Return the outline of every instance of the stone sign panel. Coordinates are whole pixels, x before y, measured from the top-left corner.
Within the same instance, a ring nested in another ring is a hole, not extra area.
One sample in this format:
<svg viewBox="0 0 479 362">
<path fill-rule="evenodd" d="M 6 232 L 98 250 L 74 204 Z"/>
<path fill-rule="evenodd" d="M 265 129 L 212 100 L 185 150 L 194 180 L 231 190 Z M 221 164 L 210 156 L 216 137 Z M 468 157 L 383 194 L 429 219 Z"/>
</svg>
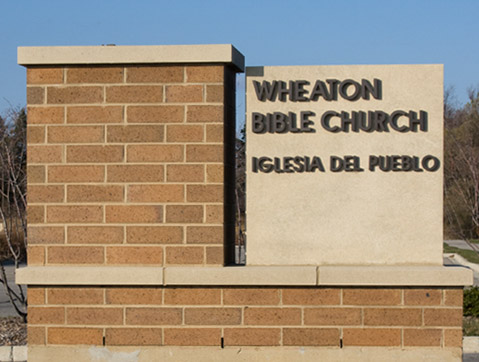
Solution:
<svg viewBox="0 0 479 362">
<path fill-rule="evenodd" d="M 247 70 L 247 265 L 340 264 L 357 265 L 442 264 L 443 110 L 443 65 L 361 65 L 357 66 L 298 66 L 252 67 Z"/>
</svg>

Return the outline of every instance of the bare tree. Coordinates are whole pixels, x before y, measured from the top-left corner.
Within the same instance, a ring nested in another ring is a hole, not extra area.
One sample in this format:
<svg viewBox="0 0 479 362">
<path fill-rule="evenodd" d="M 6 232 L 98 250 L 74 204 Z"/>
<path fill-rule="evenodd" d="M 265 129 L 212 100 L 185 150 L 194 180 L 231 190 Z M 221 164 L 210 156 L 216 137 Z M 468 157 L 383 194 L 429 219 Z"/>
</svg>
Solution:
<svg viewBox="0 0 479 362">
<path fill-rule="evenodd" d="M 26 223 L 26 114 L 24 109 L 10 109 L 5 116 L 0 117 L 0 223 L 3 230 L 0 234 L 0 281 L 3 285 L 10 301 L 18 314 L 26 321 L 26 310 L 27 300 L 25 294 L 20 285 L 13 287 L 9 285 L 5 266 L 13 262 L 16 270 L 25 258 L 27 242 Z"/>
<path fill-rule="evenodd" d="M 470 100 L 463 108 L 459 109 L 453 106 L 445 98 L 445 121 L 446 125 L 445 142 L 445 219 L 448 230 L 453 236 L 469 241 L 479 237 L 479 91 L 471 90 L 469 96 Z M 473 248 L 479 252 L 479 248 Z"/>
<path fill-rule="evenodd" d="M 235 171 L 236 173 L 235 177 L 236 215 L 236 243 L 238 250 L 237 263 L 241 264 L 243 262 L 245 250 L 245 204 L 246 180 L 245 139 L 245 129 L 243 126 L 241 137 L 236 138 L 235 151 L 236 167 Z"/>
</svg>

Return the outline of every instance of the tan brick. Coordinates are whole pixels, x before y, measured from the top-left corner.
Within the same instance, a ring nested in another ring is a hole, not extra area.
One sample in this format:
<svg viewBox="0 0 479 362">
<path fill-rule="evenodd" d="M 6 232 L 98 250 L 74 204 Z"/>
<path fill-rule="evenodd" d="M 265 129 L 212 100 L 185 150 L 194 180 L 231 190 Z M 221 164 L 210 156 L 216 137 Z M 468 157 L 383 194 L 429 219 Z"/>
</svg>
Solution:
<svg viewBox="0 0 479 362">
<path fill-rule="evenodd" d="M 237 325 L 241 324 L 241 308 L 185 308 L 185 325 Z"/>
<path fill-rule="evenodd" d="M 100 328 L 80 328 L 58 327 L 49 327 L 48 330 L 48 337 L 47 344 L 59 344 L 82 345 L 102 345 L 103 335 L 103 330 Z"/>
<path fill-rule="evenodd" d="M 64 201 L 64 186 L 55 185 L 57 186 L 49 185 L 48 186 L 42 185 L 28 185 L 27 190 L 28 190 L 27 195 L 27 203 L 56 203 Z"/>
<path fill-rule="evenodd" d="M 92 145 L 86 146 L 67 146 L 67 162 L 78 163 L 101 163 L 118 162 L 122 162 L 124 157 L 124 151 L 123 146 L 112 145 L 108 146 Z"/>
<path fill-rule="evenodd" d="M 49 264 L 103 264 L 104 260 L 104 249 L 101 247 L 94 247 L 72 246 L 52 246 L 48 248 L 48 260 L 47 258 Z"/>
<path fill-rule="evenodd" d="M 352 289 L 343 289 L 343 304 L 346 305 L 401 305 L 401 289 L 392 289 L 380 288 L 376 289 L 362 288 Z"/>
<path fill-rule="evenodd" d="M 45 263 L 45 248 L 42 246 L 28 246 L 27 249 L 27 261 L 28 265 L 44 265 Z"/>
<path fill-rule="evenodd" d="M 75 106 L 73 107 L 67 107 L 67 123 L 76 124 L 98 124 L 123 123 L 123 106 Z"/>
<path fill-rule="evenodd" d="M 28 324 L 65 324 L 65 311 L 63 307 L 28 307 Z"/>
<path fill-rule="evenodd" d="M 31 246 L 31 244 L 61 244 L 65 242 L 64 227 L 43 227 L 45 226 L 38 227 L 28 226 L 28 242 Z"/>
<path fill-rule="evenodd" d="M 206 142 L 216 142 L 218 143 L 223 142 L 223 126 L 221 123 L 220 125 L 214 124 L 210 124 L 206 125 Z"/>
<path fill-rule="evenodd" d="M 183 145 L 128 145 L 127 148 L 127 162 L 172 162 L 183 161 Z"/>
<path fill-rule="evenodd" d="M 332 328 L 283 328 L 283 345 L 288 346 L 339 346 L 340 340 L 340 330 Z"/>
<path fill-rule="evenodd" d="M 262 288 L 225 288 L 223 292 L 223 303 L 226 305 L 278 305 L 280 301 L 280 294 L 278 289 Z"/>
<path fill-rule="evenodd" d="M 74 84 L 79 83 L 119 83 L 123 82 L 123 67 L 113 67 L 97 66 L 93 67 L 87 66 L 89 67 L 73 67 L 67 69 L 67 73 L 66 82 Z"/>
<path fill-rule="evenodd" d="M 203 165 L 167 165 L 166 173 L 168 182 L 204 182 L 204 169 Z"/>
<path fill-rule="evenodd" d="M 45 292 L 45 288 L 37 287 L 28 287 L 27 290 L 28 304 L 29 306 L 36 305 L 41 305 L 45 304 L 45 297 L 46 293 Z"/>
<path fill-rule="evenodd" d="M 224 76 L 224 67 L 219 65 L 201 65 L 197 66 L 187 66 L 186 69 L 187 82 L 194 83 L 218 83 L 223 82 Z"/>
<path fill-rule="evenodd" d="M 184 81 L 184 68 L 180 66 L 139 66 L 135 67 L 127 67 L 127 82 L 132 83 L 175 83 Z"/>
<path fill-rule="evenodd" d="M 206 88 L 206 101 L 209 102 L 213 102 L 217 103 L 225 101 L 224 100 L 224 89 L 223 85 L 207 85 Z"/>
<path fill-rule="evenodd" d="M 107 181 L 110 182 L 164 182 L 164 165 L 107 165 Z"/>
<path fill-rule="evenodd" d="M 186 118 L 187 122 L 196 122 L 207 123 L 214 122 L 218 123 L 224 121 L 224 110 L 223 106 L 213 105 L 197 105 L 193 106 L 188 106 Z"/>
<path fill-rule="evenodd" d="M 46 173 L 45 166 L 27 166 L 27 184 L 38 183 L 44 183 L 46 178 Z"/>
<path fill-rule="evenodd" d="M 144 202 L 148 203 L 155 202 L 184 202 L 184 185 L 171 185 L 163 184 L 161 185 L 130 185 L 128 188 L 128 198 L 127 198 L 129 202 Z"/>
<path fill-rule="evenodd" d="M 27 208 L 27 216 L 28 224 L 35 224 L 44 223 L 45 213 L 44 207 L 42 206 L 38 206 L 28 205 Z"/>
<path fill-rule="evenodd" d="M 422 322 L 422 313 L 421 309 L 417 308 L 364 308 L 364 325 L 385 326 L 421 326 Z"/>
<path fill-rule="evenodd" d="M 460 328 L 458 329 L 445 329 L 444 332 L 444 347 L 462 347 L 463 340 L 463 336 L 462 329 Z"/>
<path fill-rule="evenodd" d="M 101 206 L 47 206 L 47 223 L 98 223 L 102 222 L 103 218 L 103 212 Z"/>
<path fill-rule="evenodd" d="M 186 242 L 192 244 L 222 244 L 224 240 L 224 228 L 220 226 L 187 226 Z"/>
<path fill-rule="evenodd" d="M 28 125 L 37 124 L 60 124 L 64 123 L 64 107 L 28 107 L 27 119 Z"/>
<path fill-rule="evenodd" d="M 401 346 L 401 329 L 371 328 L 343 328 L 343 342 L 344 346 Z"/>
<path fill-rule="evenodd" d="M 203 219 L 203 206 L 197 205 L 166 205 L 166 223 L 201 223 Z"/>
<path fill-rule="evenodd" d="M 283 305 L 336 305 L 340 303 L 340 289 L 310 288 L 288 288 L 282 290 Z"/>
<path fill-rule="evenodd" d="M 102 143 L 104 140 L 104 130 L 102 126 L 50 126 L 48 129 L 48 143 L 60 143 L 62 144 L 67 143 Z"/>
<path fill-rule="evenodd" d="M 124 190 L 123 186 L 117 185 L 68 185 L 67 190 L 67 202 L 74 202 L 78 203 L 91 202 L 119 202 L 124 201 Z"/>
<path fill-rule="evenodd" d="M 62 146 L 56 145 L 54 146 L 29 146 L 27 154 L 27 163 L 31 165 L 37 163 L 58 163 L 62 162 Z"/>
<path fill-rule="evenodd" d="M 462 326 L 462 308 L 453 309 L 451 308 L 446 309 L 440 308 L 428 308 L 424 310 L 424 326 L 447 326 L 458 327 Z"/>
<path fill-rule="evenodd" d="M 150 226 L 152 227 L 142 226 L 137 227 L 135 226 L 128 226 L 126 231 L 127 243 L 140 244 L 181 244 L 183 240 L 183 228 L 176 226 Z"/>
<path fill-rule="evenodd" d="M 404 340 L 403 344 L 405 347 L 412 346 L 423 346 L 440 347 L 441 345 L 442 330 L 438 329 L 404 329 Z"/>
<path fill-rule="evenodd" d="M 43 104 L 45 100 L 45 91 L 43 87 L 27 87 L 27 103 L 28 105 L 37 104 Z"/>
<path fill-rule="evenodd" d="M 446 289 L 445 292 L 445 305 L 449 306 L 453 306 L 462 307 L 463 305 L 463 289 L 461 288 L 459 289 Z"/>
<path fill-rule="evenodd" d="M 223 165 L 219 164 L 210 164 L 212 165 L 207 165 L 206 172 L 207 178 L 207 182 L 214 183 L 223 183 L 224 181 Z"/>
<path fill-rule="evenodd" d="M 280 328 L 224 328 L 224 342 L 225 346 L 276 346 L 280 345 L 281 333 Z"/>
<path fill-rule="evenodd" d="M 168 125 L 167 128 L 167 142 L 202 142 L 204 138 L 204 130 L 203 126 L 191 125 Z"/>
<path fill-rule="evenodd" d="M 127 119 L 128 123 L 179 123 L 184 121 L 184 106 L 174 106 L 128 106 L 127 111 Z"/>
<path fill-rule="evenodd" d="M 305 308 L 304 313 L 304 325 L 316 325 L 320 326 L 335 325 L 361 325 L 361 308 Z"/>
<path fill-rule="evenodd" d="M 186 145 L 186 162 L 223 162 L 223 145 Z"/>
<path fill-rule="evenodd" d="M 117 244 L 123 242 L 124 236 L 123 227 L 119 226 L 69 226 L 67 233 L 67 243 L 72 244 Z"/>
<path fill-rule="evenodd" d="M 166 264 L 204 264 L 204 247 L 188 247 L 182 246 L 180 247 L 166 247 Z"/>
<path fill-rule="evenodd" d="M 205 208 L 205 221 L 206 223 L 217 224 L 222 224 L 223 222 L 224 216 L 224 212 L 223 205 L 206 205 Z"/>
<path fill-rule="evenodd" d="M 221 342 L 221 328 L 164 328 L 164 345 L 190 346 L 220 346 Z"/>
<path fill-rule="evenodd" d="M 48 171 L 48 183 L 78 183 L 99 182 L 103 182 L 105 173 L 104 166 L 49 166 Z"/>
<path fill-rule="evenodd" d="M 110 288 L 106 290 L 106 304 L 117 304 L 124 305 L 128 304 L 133 305 L 162 305 L 162 288 L 146 288 L 138 287 L 136 288 Z"/>
<path fill-rule="evenodd" d="M 178 325 L 182 323 L 182 308 L 126 308 L 126 325 Z"/>
<path fill-rule="evenodd" d="M 163 206 L 152 206 L 122 205 L 117 206 L 106 206 L 106 223 L 161 223 L 163 220 Z"/>
<path fill-rule="evenodd" d="M 111 103 L 159 103 L 163 102 L 163 86 L 111 86 L 106 88 L 106 102 Z"/>
<path fill-rule="evenodd" d="M 44 143 L 45 141 L 45 127 L 43 126 L 28 126 L 27 129 L 27 143 L 29 144 L 33 144 Z"/>
<path fill-rule="evenodd" d="M 27 329 L 27 337 L 28 345 L 43 345 L 45 344 L 46 336 L 46 328 L 44 327 L 36 327 L 28 326 Z"/>
<path fill-rule="evenodd" d="M 164 126 L 160 125 L 128 125 L 126 126 L 108 126 L 107 131 L 107 141 L 111 143 L 129 143 L 152 142 L 164 142 Z"/>
<path fill-rule="evenodd" d="M 106 328 L 105 341 L 106 345 L 133 346 L 141 346 L 145 345 L 158 346 L 162 344 L 162 328 Z"/>
<path fill-rule="evenodd" d="M 224 189 L 222 185 L 187 185 L 187 202 L 223 202 Z"/>
<path fill-rule="evenodd" d="M 190 85 L 186 86 L 180 85 L 171 85 L 166 87 L 166 102 L 173 103 L 173 102 L 182 103 L 203 102 L 203 85 Z"/>
<path fill-rule="evenodd" d="M 65 87 L 47 87 L 47 104 L 82 104 L 101 103 L 103 100 L 103 91 L 102 87 L 94 86 L 69 86 Z"/>
<path fill-rule="evenodd" d="M 103 289 L 99 288 L 85 288 L 78 287 L 74 288 L 48 288 L 47 294 L 48 304 L 71 305 L 94 305 L 103 304 L 104 300 L 103 293 Z"/>
<path fill-rule="evenodd" d="M 77 308 L 69 307 L 66 312 L 67 324 L 74 325 L 118 325 L 123 324 L 123 308 L 99 308 L 95 307 L 87 308 Z"/>
<path fill-rule="evenodd" d="M 221 247 L 206 247 L 206 264 L 215 265 L 223 265 L 224 263 L 224 249 L 221 245 Z"/>
<path fill-rule="evenodd" d="M 39 68 L 27 67 L 27 84 L 59 84 L 63 83 L 63 68 L 57 67 L 37 67 Z"/>
<path fill-rule="evenodd" d="M 262 308 L 252 307 L 250 308 L 245 308 L 244 315 L 244 323 L 247 325 L 301 325 L 301 308 Z"/>
<path fill-rule="evenodd" d="M 163 264 L 163 247 L 139 247 L 123 246 L 121 247 L 107 247 L 106 250 L 107 255 L 106 259 L 108 264 L 141 264 L 150 265 L 154 264 L 159 265 Z"/>
<path fill-rule="evenodd" d="M 442 297 L 442 290 L 432 289 L 404 289 L 404 301 L 405 305 L 440 305 Z"/>
<path fill-rule="evenodd" d="M 221 302 L 221 290 L 214 288 L 198 288 L 166 288 L 164 292 L 164 304 L 169 305 L 219 305 Z"/>
</svg>

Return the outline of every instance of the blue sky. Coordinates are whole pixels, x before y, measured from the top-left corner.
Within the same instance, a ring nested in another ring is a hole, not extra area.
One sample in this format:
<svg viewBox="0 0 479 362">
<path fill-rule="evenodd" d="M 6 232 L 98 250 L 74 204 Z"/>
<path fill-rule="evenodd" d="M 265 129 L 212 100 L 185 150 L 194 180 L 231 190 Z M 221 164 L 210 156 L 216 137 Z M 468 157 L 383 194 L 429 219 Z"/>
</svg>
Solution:
<svg viewBox="0 0 479 362">
<path fill-rule="evenodd" d="M 87 45 L 115 44 L 120 45 L 142 45 L 231 43 L 245 55 L 247 66 L 264 65 L 394 64 L 439 63 L 445 64 L 445 85 L 454 87 L 459 105 L 467 101 L 467 88 L 479 85 L 479 48 L 476 36 L 479 13 L 479 1 L 475 0 L 349 0 L 302 0 L 297 1 L 225 0 L 171 0 L 167 1 L 137 0 L 84 0 L 80 1 L 62 0 L 0 0 L 0 115 L 10 105 L 22 107 L 25 103 L 25 70 L 16 62 L 16 47 L 21 46 Z"/>
</svg>

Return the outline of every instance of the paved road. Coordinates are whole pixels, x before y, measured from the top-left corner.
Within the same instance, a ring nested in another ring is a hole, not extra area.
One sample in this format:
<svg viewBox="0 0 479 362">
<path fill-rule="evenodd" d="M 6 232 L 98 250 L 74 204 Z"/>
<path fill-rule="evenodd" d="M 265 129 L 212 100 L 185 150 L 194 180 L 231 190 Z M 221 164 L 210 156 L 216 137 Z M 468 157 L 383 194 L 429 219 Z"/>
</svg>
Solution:
<svg viewBox="0 0 479 362">
<path fill-rule="evenodd" d="M 479 361 L 479 353 L 467 353 L 463 354 L 463 358 L 462 361 L 465 362 L 475 362 Z"/>
<path fill-rule="evenodd" d="M 450 246 L 466 250 L 474 250 L 479 251 L 479 244 L 476 244 L 472 243 L 473 248 L 472 246 L 465 241 L 463 240 L 445 240 L 444 242 Z"/>
<path fill-rule="evenodd" d="M 9 299 L 6 293 L 4 285 L 0 283 L 0 317 L 17 316 L 17 314 L 14 308 L 11 304 Z M 9 286 L 16 292 L 18 292 L 18 287 L 14 284 L 15 277 L 14 279 L 15 268 L 13 264 L 5 266 Z M 23 287 L 24 294 L 27 288 Z"/>
</svg>

